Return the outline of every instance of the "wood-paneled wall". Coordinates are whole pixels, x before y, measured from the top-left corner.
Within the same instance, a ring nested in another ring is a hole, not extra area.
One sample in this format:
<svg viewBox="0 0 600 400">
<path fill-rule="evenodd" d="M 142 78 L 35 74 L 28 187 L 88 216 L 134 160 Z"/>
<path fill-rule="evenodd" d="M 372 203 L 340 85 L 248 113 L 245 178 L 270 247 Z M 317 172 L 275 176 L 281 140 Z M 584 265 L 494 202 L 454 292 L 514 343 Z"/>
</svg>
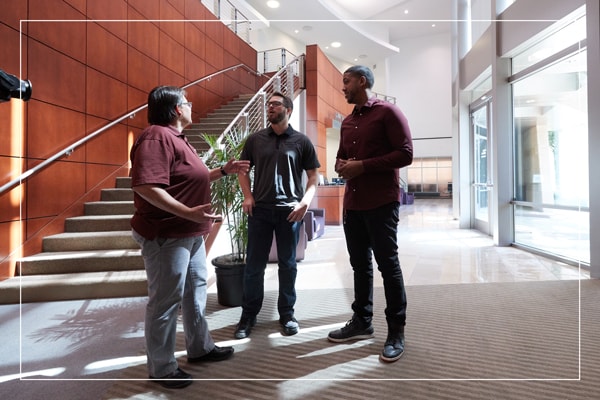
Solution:
<svg viewBox="0 0 600 400">
<path fill-rule="evenodd" d="M 311 45 L 306 48 L 306 74 L 307 134 L 311 139 L 316 148 L 321 165 L 320 173 L 327 176 L 327 154 L 326 150 L 327 142 L 327 129 L 332 127 L 336 114 L 347 115 L 352 111 L 353 105 L 348 104 L 342 92 L 342 74 L 330 61 L 317 45 Z M 324 191 L 317 191 L 317 195 L 311 204 L 312 207 L 324 208 L 328 217 L 328 224 L 341 224 L 339 198 L 331 195 L 318 195 Z M 343 191 L 337 190 L 334 192 L 343 197 Z"/>
<path fill-rule="evenodd" d="M 0 104 L 0 183 L 4 184 L 55 153 L 146 102 L 147 94 L 154 86 L 166 84 L 180 86 L 225 68 L 242 63 L 256 70 L 257 52 L 220 22 L 197 0 L 3 0 L 0 23 L 0 70 L 32 81 L 33 97 L 27 104 L 15 99 Z M 41 237 L 63 231 L 65 217 L 82 214 L 84 202 L 98 200 L 100 188 L 114 186 L 114 177 L 128 174 L 128 151 L 134 139 L 147 124 L 145 111 L 115 126 L 17 188 L 0 197 L 0 280 L 13 275 L 15 258 L 41 251 Z M 260 83 L 256 77 L 239 69 L 187 90 L 188 98 L 192 102 L 195 121 L 226 101 L 240 94 L 255 93 Z"/>
</svg>

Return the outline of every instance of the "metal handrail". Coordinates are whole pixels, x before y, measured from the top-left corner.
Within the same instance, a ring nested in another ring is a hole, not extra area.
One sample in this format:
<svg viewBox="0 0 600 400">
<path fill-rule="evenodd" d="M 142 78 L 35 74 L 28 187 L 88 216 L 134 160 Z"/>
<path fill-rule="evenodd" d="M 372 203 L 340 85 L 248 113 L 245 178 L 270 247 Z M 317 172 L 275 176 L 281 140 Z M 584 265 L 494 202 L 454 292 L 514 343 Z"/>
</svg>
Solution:
<svg viewBox="0 0 600 400">
<path fill-rule="evenodd" d="M 216 141 L 219 146 L 223 146 L 227 135 L 234 134 L 239 137 L 244 138 L 253 132 L 266 128 L 267 122 L 265 108 L 268 97 L 275 92 L 279 92 L 293 99 L 305 88 L 305 70 L 304 66 L 305 58 L 304 54 L 295 58 L 288 64 L 271 77 L 248 102 L 226 128 Z M 211 146 L 204 154 L 202 158 L 205 163 L 209 164 L 209 160 L 214 152 L 214 150 Z"/>
<path fill-rule="evenodd" d="M 23 173 L 23 174 L 0 187 L 0 196 L 17 186 L 46 168 L 56 161 L 66 156 L 70 156 L 74 150 L 102 133 L 122 121 L 133 116 L 147 107 L 146 103 L 102 127 L 53 155 L 39 164 Z M 221 74 L 241 67 L 254 74 L 261 76 L 262 74 L 241 63 L 231 67 L 226 68 L 182 86 L 182 89 L 185 89 Z"/>
</svg>

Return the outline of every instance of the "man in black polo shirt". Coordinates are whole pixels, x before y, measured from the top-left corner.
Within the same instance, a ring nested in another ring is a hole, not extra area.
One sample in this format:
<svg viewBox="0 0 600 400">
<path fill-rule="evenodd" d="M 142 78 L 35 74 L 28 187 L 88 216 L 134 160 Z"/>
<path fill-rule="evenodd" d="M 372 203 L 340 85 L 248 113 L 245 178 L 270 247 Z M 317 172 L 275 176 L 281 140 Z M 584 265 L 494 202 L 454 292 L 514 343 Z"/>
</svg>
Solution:
<svg viewBox="0 0 600 400">
<path fill-rule="evenodd" d="M 271 95 L 267 103 L 267 115 L 271 126 L 249 136 L 241 153 L 240 160 L 250 160 L 250 168 L 254 168 L 254 182 L 251 190 L 250 175 L 238 176 L 244 196 L 243 210 L 248 214 L 248 240 L 246 264 L 244 275 L 244 288 L 242 314 L 234 335 L 238 339 L 248 337 L 256 321 L 256 317 L 262 306 L 264 295 L 264 274 L 271 246 L 274 231 L 277 244 L 279 288 L 278 307 L 279 319 L 284 335 L 295 335 L 300 328 L 294 316 L 294 307 L 296 300 L 295 284 L 296 276 L 296 250 L 303 218 L 315 193 L 318 180 L 317 170 L 320 166 L 313 144 L 307 136 L 294 130 L 288 122 L 293 109 L 293 100 L 277 92 Z M 306 189 L 302 184 L 302 175 L 305 170 L 307 175 Z"/>
</svg>

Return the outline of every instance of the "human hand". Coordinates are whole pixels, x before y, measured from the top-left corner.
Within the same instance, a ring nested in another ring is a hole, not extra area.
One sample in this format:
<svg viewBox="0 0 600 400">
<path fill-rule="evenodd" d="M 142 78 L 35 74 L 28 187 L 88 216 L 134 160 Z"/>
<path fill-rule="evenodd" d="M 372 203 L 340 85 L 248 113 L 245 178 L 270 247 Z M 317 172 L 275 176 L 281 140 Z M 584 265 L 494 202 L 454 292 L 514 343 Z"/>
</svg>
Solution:
<svg viewBox="0 0 600 400">
<path fill-rule="evenodd" d="M 253 197 L 246 197 L 243 202 L 242 204 L 242 208 L 243 212 L 250 216 L 252 216 L 252 212 L 255 204 L 254 199 Z"/>
<path fill-rule="evenodd" d="M 231 159 L 223 166 L 223 170 L 228 174 L 247 174 L 250 168 L 250 160 L 239 160 Z"/>
<path fill-rule="evenodd" d="M 290 213 L 287 218 L 288 223 L 289 222 L 301 222 L 308 209 L 308 205 L 302 203 L 298 203 Z"/>
<path fill-rule="evenodd" d="M 205 204 L 193 207 L 190 208 L 189 212 L 190 214 L 188 218 L 189 219 L 195 222 L 200 223 L 208 221 L 216 222 L 222 220 L 222 215 L 218 214 L 211 213 L 211 203 Z"/>
<path fill-rule="evenodd" d="M 360 175 L 364 172 L 364 167 L 362 161 L 352 158 L 347 160 L 341 159 L 336 160 L 336 166 L 335 170 L 341 178 L 348 180 Z"/>
</svg>

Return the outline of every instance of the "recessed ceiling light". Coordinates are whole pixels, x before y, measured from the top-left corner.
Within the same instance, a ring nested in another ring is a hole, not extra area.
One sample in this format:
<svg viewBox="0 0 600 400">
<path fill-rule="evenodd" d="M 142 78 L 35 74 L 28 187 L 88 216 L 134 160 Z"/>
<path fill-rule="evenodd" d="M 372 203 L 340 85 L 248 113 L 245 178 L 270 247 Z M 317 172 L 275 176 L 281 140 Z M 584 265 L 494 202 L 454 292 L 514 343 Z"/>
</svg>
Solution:
<svg viewBox="0 0 600 400">
<path fill-rule="evenodd" d="M 434 24 L 431 25 L 434 29 L 436 26 L 435 22 Z"/>
<path fill-rule="evenodd" d="M 280 5 L 279 1 L 275 0 L 270 0 L 266 3 L 268 7 L 273 8 L 279 8 L 280 6 Z"/>
<path fill-rule="evenodd" d="M 404 11 L 404 14 L 408 14 L 409 12 L 408 8 L 407 10 L 406 8 Z"/>
<path fill-rule="evenodd" d="M 337 42 L 332 42 L 331 45 L 332 47 L 337 48 L 341 47 L 341 43 L 336 41 Z"/>
<path fill-rule="evenodd" d="M 294 31 L 296 34 L 300 32 L 298 31 L 300 30 L 296 29 Z"/>
</svg>

